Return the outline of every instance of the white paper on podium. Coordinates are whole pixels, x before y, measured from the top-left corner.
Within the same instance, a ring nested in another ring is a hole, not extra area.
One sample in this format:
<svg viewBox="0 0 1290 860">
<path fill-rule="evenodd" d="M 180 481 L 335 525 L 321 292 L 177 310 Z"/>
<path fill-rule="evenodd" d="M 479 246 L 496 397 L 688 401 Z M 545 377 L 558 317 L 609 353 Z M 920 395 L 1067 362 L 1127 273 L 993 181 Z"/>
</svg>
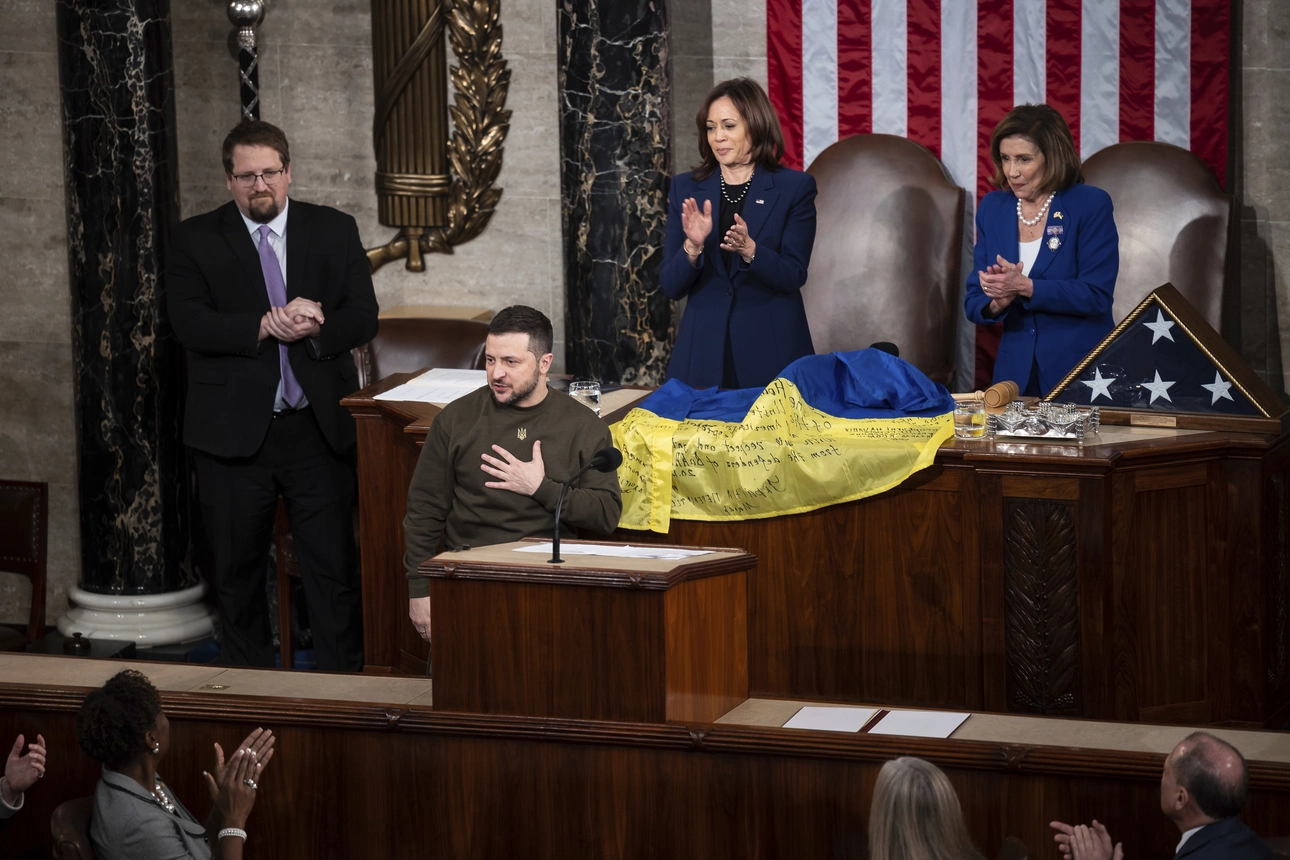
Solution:
<svg viewBox="0 0 1290 860">
<path fill-rule="evenodd" d="M 562 543 L 560 549 L 562 555 L 583 555 L 624 558 L 678 560 L 709 554 L 710 551 L 661 547 L 623 545 L 619 546 L 590 544 Z M 514 552 L 553 554 L 553 542 L 544 542 L 516 548 Z"/>
<path fill-rule="evenodd" d="M 970 713 L 930 711 L 892 710 L 870 729 L 869 734 L 892 735 L 946 739 L 969 717 Z"/>
<path fill-rule="evenodd" d="M 385 400 L 425 402 L 440 404 L 449 403 L 482 387 L 487 384 L 487 372 L 483 370 L 440 368 L 434 368 L 386 392 L 375 395 L 375 399 Z"/>
<path fill-rule="evenodd" d="M 859 732 L 878 710 L 874 708 L 826 707 L 804 706 L 789 720 L 784 724 L 783 728 L 821 730 L 843 732 Z"/>
</svg>

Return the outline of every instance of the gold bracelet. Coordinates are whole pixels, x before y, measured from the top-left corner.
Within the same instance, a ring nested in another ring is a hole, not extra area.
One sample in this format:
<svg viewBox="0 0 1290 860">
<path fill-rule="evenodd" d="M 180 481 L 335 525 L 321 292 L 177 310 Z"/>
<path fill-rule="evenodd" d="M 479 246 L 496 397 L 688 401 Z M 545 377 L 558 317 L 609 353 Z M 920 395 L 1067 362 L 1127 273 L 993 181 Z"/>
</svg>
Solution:
<svg viewBox="0 0 1290 860">
<path fill-rule="evenodd" d="M 692 253 L 688 249 L 688 238 L 683 241 L 683 250 L 686 255 L 691 258 L 697 258 L 702 252 L 701 247 L 700 250 Z"/>
</svg>

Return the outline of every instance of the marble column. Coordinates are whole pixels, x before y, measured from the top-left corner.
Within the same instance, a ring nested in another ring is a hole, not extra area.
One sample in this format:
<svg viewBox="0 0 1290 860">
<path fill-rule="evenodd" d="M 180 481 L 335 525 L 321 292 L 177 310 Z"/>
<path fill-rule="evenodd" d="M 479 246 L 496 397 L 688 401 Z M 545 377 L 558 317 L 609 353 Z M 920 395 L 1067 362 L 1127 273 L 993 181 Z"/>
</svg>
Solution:
<svg viewBox="0 0 1290 860">
<path fill-rule="evenodd" d="M 560 94 L 561 178 L 566 294 L 566 367 L 574 376 L 639 384 L 659 384 L 663 379 L 674 333 L 673 307 L 657 284 L 663 248 L 671 132 L 667 14 L 662 0 L 562 0 L 559 10 L 558 74 Z"/>
<path fill-rule="evenodd" d="M 82 581 L 71 597 L 84 608 L 65 616 L 59 627 L 96 633 L 97 627 L 80 616 L 92 608 L 112 614 L 150 608 L 139 596 L 162 596 L 160 603 L 172 609 L 177 593 L 201 595 L 201 588 L 185 563 L 188 550 L 187 466 L 180 433 L 182 355 L 158 303 L 168 233 L 178 217 L 169 0 L 58 0 L 56 6 L 63 119 L 79 470 Z M 172 617 L 164 624 L 184 628 L 172 635 L 191 638 L 196 631 Z M 125 639 L 131 634 L 118 631 L 99 635 Z M 205 614 L 194 606 L 192 617 Z"/>
</svg>

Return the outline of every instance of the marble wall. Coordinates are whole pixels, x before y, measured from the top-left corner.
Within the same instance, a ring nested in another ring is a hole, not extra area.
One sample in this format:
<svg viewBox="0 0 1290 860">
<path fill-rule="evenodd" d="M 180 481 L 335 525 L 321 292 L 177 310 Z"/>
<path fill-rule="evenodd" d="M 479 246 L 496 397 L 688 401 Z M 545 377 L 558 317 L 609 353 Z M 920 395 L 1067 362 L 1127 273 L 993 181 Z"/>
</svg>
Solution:
<svg viewBox="0 0 1290 860">
<path fill-rule="evenodd" d="M 1240 292 L 1238 300 L 1240 350 L 1275 390 L 1290 390 L 1290 295 L 1290 211 L 1285 202 L 1290 199 L 1290 72 L 1290 4 L 1282 0 L 1245 0 L 1232 4 L 1240 46 L 1238 86 L 1231 114 L 1237 130 L 1231 185 L 1238 197 L 1240 217 Z"/>
<path fill-rule="evenodd" d="M 66 609 L 67 590 L 76 584 L 80 568 L 71 322 L 55 6 L 51 0 L 8 0 L 0 5 L 0 260 L 0 385 L 0 477 L 50 483 L 50 527 L 47 608 L 50 621 Z M 30 605 L 30 591 L 25 578 L 0 572 L 0 621 L 25 622 Z"/>
<path fill-rule="evenodd" d="M 408 273 L 400 261 L 385 266 L 373 276 L 380 305 L 423 304 L 500 307 L 517 303 L 532 305 L 551 317 L 555 328 L 557 366 L 564 364 L 564 305 L 561 245 L 556 58 L 556 3 L 551 0 L 501 0 L 502 51 L 513 76 L 506 105 L 513 113 L 498 184 L 505 192 L 485 233 L 449 255 L 427 255 L 425 273 Z M 371 127 L 374 108 L 370 0 L 273 0 L 258 34 L 262 119 L 283 127 L 291 143 L 294 197 L 337 207 L 355 215 L 366 247 L 386 244 L 398 231 L 379 225 L 373 179 L 375 167 Z M 228 0 L 183 0 L 172 7 L 182 210 L 185 217 L 211 209 L 229 199 L 218 157 L 221 140 L 238 118 L 237 62 L 227 39 L 232 29 L 224 12 Z"/>
</svg>

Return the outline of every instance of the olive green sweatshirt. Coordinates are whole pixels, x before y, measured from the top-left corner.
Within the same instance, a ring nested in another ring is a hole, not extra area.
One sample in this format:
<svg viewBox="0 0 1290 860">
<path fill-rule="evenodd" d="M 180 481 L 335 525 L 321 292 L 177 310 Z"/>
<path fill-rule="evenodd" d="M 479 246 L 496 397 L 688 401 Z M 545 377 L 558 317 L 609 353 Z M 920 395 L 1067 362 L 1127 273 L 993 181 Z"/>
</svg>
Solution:
<svg viewBox="0 0 1290 860">
<path fill-rule="evenodd" d="M 601 450 L 613 445 L 608 426 L 589 409 L 554 388 L 535 406 L 523 408 L 498 404 L 487 385 L 447 405 L 432 423 L 410 484 L 404 523 L 406 572 L 411 598 L 429 596 L 429 582 L 415 572 L 420 563 L 438 553 L 441 535 L 445 549 L 485 546 L 532 537 L 551 537 L 554 525 L 554 512 L 562 483 Z M 621 497 L 616 473 L 590 470 L 567 492 L 562 513 L 562 523 L 604 534 L 616 529 L 621 513 Z M 484 487 L 485 483 L 499 480 L 481 469 L 483 453 L 498 457 L 491 447 L 498 444 L 520 460 L 532 461 L 534 443 L 540 440 L 546 478 L 531 498 L 508 490 Z"/>
</svg>

